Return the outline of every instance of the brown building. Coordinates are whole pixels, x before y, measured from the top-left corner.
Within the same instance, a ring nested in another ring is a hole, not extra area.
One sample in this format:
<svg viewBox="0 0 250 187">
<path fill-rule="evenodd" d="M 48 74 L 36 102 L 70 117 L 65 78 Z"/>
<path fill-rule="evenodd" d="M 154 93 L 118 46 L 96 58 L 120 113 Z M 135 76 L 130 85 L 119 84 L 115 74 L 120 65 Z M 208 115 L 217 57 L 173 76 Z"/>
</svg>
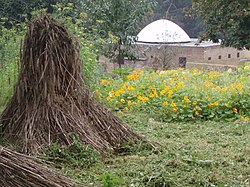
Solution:
<svg viewBox="0 0 250 187">
<path fill-rule="evenodd" d="M 230 47 L 223 47 L 218 43 L 214 43 L 206 41 L 199 43 L 197 39 L 191 39 L 191 41 L 187 43 L 161 44 L 136 44 L 136 52 L 139 58 L 136 62 L 126 61 L 124 66 L 129 67 L 133 67 L 135 68 L 139 66 L 143 67 L 146 66 L 152 67 L 154 69 L 175 69 L 180 67 L 185 68 L 198 68 L 219 69 L 223 69 L 234 68 L 239 65 L 243 65 L 245 60 L 250 59 L 250 51 L 246 50 L 240 50 Z"/>
<path fill-rule="evenodd" d="M 174 23 L 168 20 L 161 19 L 147 25 L 137 36 L 137 41 L 135 44 L 134 53 L 139 57 L 138 60 L 134 61 L 125 60 L 122 66 L 137 69 L 142 69 L 152 68 L 157 70 L 184 68 L 203 68 L 221 70 L 232 68 L 233 69 L 239 65 L 243 65 L 246 60 L 250 59 L 250 51 L 246 50 L 240 50 L 230 47 L 222 47 L 219 43 L 215 43 L 208 41 L 199 42 L 199 39 L 190 39 L 184 30 Z M 118 65 L 114 64 L 109 64 L 109 69 L 116 69 Z"/>
</svg>

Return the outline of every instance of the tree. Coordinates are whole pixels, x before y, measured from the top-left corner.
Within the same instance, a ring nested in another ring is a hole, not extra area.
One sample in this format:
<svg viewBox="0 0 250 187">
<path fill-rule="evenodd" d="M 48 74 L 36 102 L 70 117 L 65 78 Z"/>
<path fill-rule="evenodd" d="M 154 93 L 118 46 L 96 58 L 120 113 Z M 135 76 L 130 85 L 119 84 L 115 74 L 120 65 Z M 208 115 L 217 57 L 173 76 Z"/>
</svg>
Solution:
<svg viewBox="0 0 250 187">
<path fill-rule="evenodd" d="M 4 20 L 0 20 L 0 22 L 4 22 L 6 27 L 10 27 L 16 24 L 17 23 L 23 22 L 32 18 L 32 14 L 31 16 L 32 11 L 39 10 L 44 8 L 47 9 L 47 12 L 52 13 L 54 10 L 53 6 L 57 4 L 58 3 L 66 3 L 70 1 L 71 0 L 0 0 L 0 17 L 5 19 Z M 79 0 L 74 0 L 77 1 Z"/>
<path fill-rule="evenodd" d="M 203 26 L 200 24 L 201 22 L 198 16 L 196 17 L 191 17 L 187 14 L 186 10 L 192 7 L 192 0 L 156 0 L 157 2 L 157 6 L 155 10 L 154 16 L 152 17 L 152 21 L 156 21 L 155 20 L 164 18 L 172 21 L 176 23 L 184 29 L 190 37 L 198 37 L 203 31 Z"/>
<path fill-rule="evenodd" d="M 99 36 L 107 41 L 109 48 L 108 52 L 106 53 L 109 57 L 113 57 L 118 63 L 120 67 L 122 63 L 124 56 L 130 57 L 134 56 L 129 53 L 129 47 L 136 38 L 130 36 L 136 36 L 139 31 L 141 24 L 144 20 L 145 16 L 149 14 L 155 4 L 153 1 L 149 0 L 98 0 L 94 1 L 90 0 L 82 1 L 82 6 L 83 12 L 85 12 L 93 19 L 91 24 L 97 26 L 96 29 L 98 32 Z"/>
<path fill-rule="evenodd" d="M 249 0 L 226 0 L 228 1 L 220 0 L 193 0 L 193 6 L 192 10 L 197 14 L 201 16 L 206 28 L 206 31 L 203 37 L 205 39 L 210 39 L 215 42 L 222 38 L 222 43 L 226 46 L 230 46 L 238 48 L 245 48 L 250 49 L 250 4 Z"/>
</svg>

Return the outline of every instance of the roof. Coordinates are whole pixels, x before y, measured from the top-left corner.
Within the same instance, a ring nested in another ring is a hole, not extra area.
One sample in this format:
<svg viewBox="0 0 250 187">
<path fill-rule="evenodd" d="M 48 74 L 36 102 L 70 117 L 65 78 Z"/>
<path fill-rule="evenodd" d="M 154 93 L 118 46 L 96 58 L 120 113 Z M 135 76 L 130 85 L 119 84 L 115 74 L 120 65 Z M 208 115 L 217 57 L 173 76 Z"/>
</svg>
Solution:
<svg viewBox="0 0 250 187">
<path fill-rule="evenodd" d="M 174 44 L 170 44 L 173 46 L 178 46 L 193 47 L 210 47 L 217 46 L 221 46 L 221 45 L 220 41 L 219 43 L 215 43 L 211 41 L 199 41 L 199 39 L 197 38 L 192 38 L 190 42 L 186 43 Z"/>
<path fill-rule="evenodd" d="M 137 42 L 137 44 L 142 45 L 155 46 L 159 48 L 159 47 L 164 46 L 170 46 L 187 47 L 192 47 L 201 48 L 212 47 L 221 46 L 221 43 L 214 43 L 211 41 L 202 41 L 200 42 L 198 38 L 191 38 L 191 41 L 190 42 L 176 43 L 151 43 Z"/>
<path fill-rule="evenodd" d="M 190 38 L 184 30 L 179 26 L 173 22 L 168 20 L 162 19 L 161 19 L 151 23 L 141 30 L 137 36 L 137 43 L 181 43 L 190 42 L 191 40 Z"/>
</svg>

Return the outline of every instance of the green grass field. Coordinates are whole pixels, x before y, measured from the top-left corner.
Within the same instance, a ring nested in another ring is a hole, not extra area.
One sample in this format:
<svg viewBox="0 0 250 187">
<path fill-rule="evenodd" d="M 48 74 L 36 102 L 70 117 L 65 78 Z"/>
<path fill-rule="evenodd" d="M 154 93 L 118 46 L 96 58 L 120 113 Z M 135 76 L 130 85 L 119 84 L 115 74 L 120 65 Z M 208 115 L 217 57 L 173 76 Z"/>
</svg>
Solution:
<svg viewBox="0 0 250 187">
<path fill-rule="evenodd" d="M 158 122 L 142 114 L 134 114 L 129 113 L 125 114 L 120 114 L 121 118 L 131 125 L 137 132 L 144 136 L 151 142 L 155 142 L 159 145 L 153 148 L 138 145 L 135 150 L 125 155 L 121 155 L 105 158 L 88 168 L 84 167 L 80 168 L 64 167 L 64 171 L 70 176 L 80 181 L 86 186 L 160 186 L 174 186 L 178 187 L 189 186 L 229 186 L 246 187 L 250 185 L 250 123 L 241 121 L 227 123 L 213 122 L 164 123 Z"/>
</svg>

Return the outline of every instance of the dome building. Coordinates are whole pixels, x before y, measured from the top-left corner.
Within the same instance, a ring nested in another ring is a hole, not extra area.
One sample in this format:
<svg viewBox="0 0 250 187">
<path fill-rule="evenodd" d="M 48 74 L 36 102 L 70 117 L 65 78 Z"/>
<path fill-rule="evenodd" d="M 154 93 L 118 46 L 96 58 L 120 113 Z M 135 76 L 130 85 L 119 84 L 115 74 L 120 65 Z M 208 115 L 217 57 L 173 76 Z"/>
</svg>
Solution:
<svg viewBox="0 0 250 187">
<path fill-rule="evenodd" d="M 190 38 L 184 30 L 176 24 L 171 21 L 163 19 L 161 19 L 151 23 L 141 30 L 137 36 L 137 41 L 138 43 L 159 44 L 181 43 L 191 42 Z"/>
</svg>

